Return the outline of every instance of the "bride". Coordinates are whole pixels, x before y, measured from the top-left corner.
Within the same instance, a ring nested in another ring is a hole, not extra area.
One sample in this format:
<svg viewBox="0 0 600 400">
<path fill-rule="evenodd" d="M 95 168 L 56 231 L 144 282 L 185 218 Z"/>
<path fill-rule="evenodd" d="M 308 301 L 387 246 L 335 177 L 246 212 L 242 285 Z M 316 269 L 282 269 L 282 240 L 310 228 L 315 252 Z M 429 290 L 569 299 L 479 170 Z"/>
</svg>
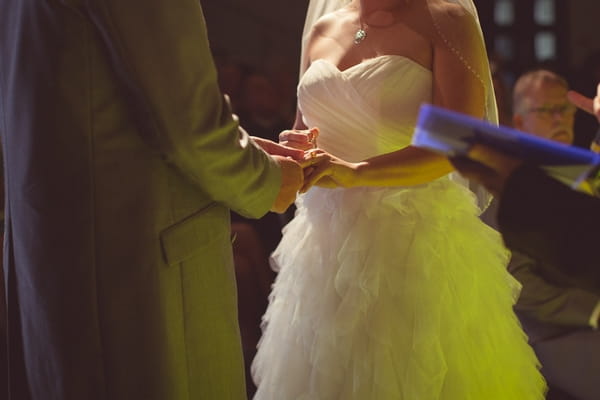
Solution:
<svg viewBox="0 0 600 400">
<path fill-rule="evenodd" d="M 303 54 L 303 72 L 298 89 L 298 117 L 294 128 L 319 127 L 318 149 L 309 152 L 313 166 L 306 179 L 306 188 L 317 185 L 298 198 L 296 216 L 285 228 L 283 238 L 271 259 L 278 274 L 264 319 L 263 334 L 253 366 L 253 375 L 258 387 L 255 400 L 389 400 L 513 400 L 543 399 L 545 388 L 535 357 L 511 309 L 518 285 L 505 270 L 508 256 L 497 233 L 479 221 L 475 195 L 454 179 L 447 159 L 410 145 L 419 106 L 427 102 L 496 122 L 496 112 L 485 48 L 476 12 L 471 1 L 417 0 L 356 0 L 340 7 L 328 0 L 310 3 Z M 301 145 L 302 137 L 291 134 L 287 143 Z M 312 18 L 332 9 L 314 24 Z"/>
</svg>

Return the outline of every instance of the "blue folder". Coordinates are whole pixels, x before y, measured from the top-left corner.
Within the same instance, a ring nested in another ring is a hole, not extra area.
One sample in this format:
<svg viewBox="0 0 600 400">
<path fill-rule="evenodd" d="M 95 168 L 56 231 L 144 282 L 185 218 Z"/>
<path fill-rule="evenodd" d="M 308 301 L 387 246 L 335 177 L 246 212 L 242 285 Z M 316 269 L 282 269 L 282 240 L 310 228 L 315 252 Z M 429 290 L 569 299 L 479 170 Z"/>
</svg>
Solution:
<svg viewBox="0 0 600 400">
<path fill-rule="evenodd" d="M 595 172 L 600 168 L 600 154 L 587 150 L 539 137 L 505 126 L 498 126 L 473 117 L 425 103 L 421 107 L 412 143 L 416 146 L 426 148 L 450 157 L 466 155 L 472 144 L 479 143 L 492 147 L 504 153 L 543 167 L 558 179 L 575 186 Z"/>
</svg>

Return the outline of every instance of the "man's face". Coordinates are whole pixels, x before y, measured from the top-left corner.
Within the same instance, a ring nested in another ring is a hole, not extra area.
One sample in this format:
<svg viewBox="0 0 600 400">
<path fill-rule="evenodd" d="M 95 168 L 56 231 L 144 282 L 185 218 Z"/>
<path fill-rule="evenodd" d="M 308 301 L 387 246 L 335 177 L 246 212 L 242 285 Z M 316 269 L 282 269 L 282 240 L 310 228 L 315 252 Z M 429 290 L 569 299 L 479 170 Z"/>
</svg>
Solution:
<svg viewBox="0 0 600 400">
<path fill-rule="evenodd" d="M 514 124 L 517 129 L 539 136 L 567 144 L 572 144 L 574 137 L 573 127 L 574 123 L 575 108 L 567 99 L 567 89 L 557 84 L 549 83 L 533 86 L 524 97 L 522 102 L 523 106 L 519 113 L 514 115 Z"/>
</svg>

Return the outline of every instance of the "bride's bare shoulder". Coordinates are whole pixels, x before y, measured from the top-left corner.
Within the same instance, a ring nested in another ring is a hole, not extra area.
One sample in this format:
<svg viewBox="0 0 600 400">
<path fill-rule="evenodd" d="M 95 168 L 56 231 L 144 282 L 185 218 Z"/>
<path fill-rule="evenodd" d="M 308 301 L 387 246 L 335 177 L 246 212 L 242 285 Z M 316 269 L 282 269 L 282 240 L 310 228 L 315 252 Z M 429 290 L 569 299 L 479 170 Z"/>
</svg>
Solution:
<svg viewBox="0 0 600 400">
<path fill-rule="evenodd" d="M 477 27 L 477 23 L 474 14 L 458 3 L 445 0 L 427 0 L 427 7 L 433 21 L 438 24 L 446 25 L 454 31 L 458 31 L 470 27 Z"/>
<path fill-rule="evenodd" d="M 427 7 L 426 8 L 429 15 L 429 19 L 434 28 L 435 36 L 439 36 L 441 31 L 446 35 L 450 36 L 455 40 L 461 40 L 472 41 L 473 38 L 479 37 L 479 25 L 474 14 L 458 3 L 446 0 L 426 0 Z"/>
<path fill-rule="evenodd" d="M 427 0 L 422 2 L 427 5 L 427 6 L 432 15 L 438 17 L 463 17 L 471 13 L 464 7 L 459 2 L 447 0 Z"/>
<path fill-rule="evenodd" d="M 340 29 L 340 28 L 348 18 L 347 12 L 343 9 L 340 9 L 324 15 L 319 18 L 315 23 L 311 29 L 309 35 L 309 39 L 315 39 L 321 37 L 330 37 L 335 35 Z"/>
</svg>

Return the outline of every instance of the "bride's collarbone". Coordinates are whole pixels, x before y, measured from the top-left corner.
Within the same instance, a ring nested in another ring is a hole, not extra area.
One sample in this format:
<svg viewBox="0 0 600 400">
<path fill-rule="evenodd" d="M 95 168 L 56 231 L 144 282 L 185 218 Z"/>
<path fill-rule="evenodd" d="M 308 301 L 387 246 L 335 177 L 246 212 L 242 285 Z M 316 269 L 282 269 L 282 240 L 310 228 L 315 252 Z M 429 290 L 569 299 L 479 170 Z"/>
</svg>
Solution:
<svg viewBox="0 0 600 400">
<path fill-rule="evenodd" d="M 344 59 L 351 60 L 355 62 L 385 55 L 394 55 L 401 56 L 412 59 L 425 67 L 430 68 L 432 61 L 432 43 L 429 37 L 414 30 L 409 26 L 399 23 L 387 28 L 381 28 L 366 26 L 364 29 L 366 33 L 366 38 L 357 44 L 352 41 L 345 40 L 343 46 L 343 55 L 340 60 Z"/>
<path fill-rule="evenodd" d="M 429 39 L 400 21 L 398 24 L 385 28 L 374 28 L 367 26 L 365 28 L 367 35 L 360 43 L 355 43 L 354 38 L 358 25 L 345 23 L 340 24 L 333 29 L 322 32 L 318 39 L 313 42 L 309 51 L 311 60 L 325 59 L 343 70 L 373 58 L 385 56 L 398 56 L 410 59 L 424 67 L 431 70 L 432 62 L 432 45 Z"/>
<path fill-rule="evenodd" d="M 408 59 L 431 71 L 433 62 L 432 57 L 431 48 L 428 43 L 427 48 L 421 49 L 415 49 L 408 46 L 403 46 L 377 48 L 367 47 L 362 49 L 352 48 L 345 52 L 334 55 L 329 54 L 319 58 L 326 58 L 340 69 L 344 70 L 353 66 L 375 58 L 396 57 Z"/>
</svg>

